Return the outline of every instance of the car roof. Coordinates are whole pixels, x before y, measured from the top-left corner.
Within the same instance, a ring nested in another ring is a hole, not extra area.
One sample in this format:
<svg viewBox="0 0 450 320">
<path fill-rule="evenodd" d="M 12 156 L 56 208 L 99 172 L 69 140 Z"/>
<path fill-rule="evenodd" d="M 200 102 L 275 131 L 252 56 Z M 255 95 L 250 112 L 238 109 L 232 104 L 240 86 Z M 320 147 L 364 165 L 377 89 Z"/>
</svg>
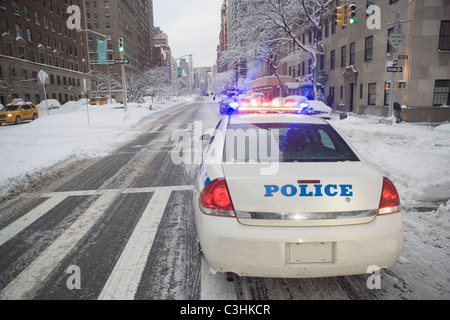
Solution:
<svg viewBox="0 0 450 320">
<path fill-rule="evenodd" d="M 230 115 L 230 124 L 260 123 L 294 123 L 317 124 L 327 124 L 327 122 L 320 118 L 297 114 L 291 113 L 254 113 L 250 114 L 234 114 Z"/>
</svg>

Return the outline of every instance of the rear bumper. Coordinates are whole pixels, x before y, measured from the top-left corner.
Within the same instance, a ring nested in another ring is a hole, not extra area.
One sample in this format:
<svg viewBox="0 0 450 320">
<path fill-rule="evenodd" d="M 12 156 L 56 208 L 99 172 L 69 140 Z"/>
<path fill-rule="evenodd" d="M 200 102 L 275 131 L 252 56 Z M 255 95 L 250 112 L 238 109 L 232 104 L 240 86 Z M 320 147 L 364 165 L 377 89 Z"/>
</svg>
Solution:
<svg viewBox="0 0 450 320">
<path fill-rule="evenodd" d="M 242 225 L 236 218 L 230 218 L 207 216 L 197 210 L 196 215 L 197 230 L 201 247 L 206 258 L 212 269 L 221 272 L 232 272 L 242 276 L 296 278 L 307 278 L 362 274 L 367 273 L 368 267 L 376 265 L 380 268 L 388 268 L 393 265 L 400 254 L 403 243 L 403 226 L 401 213 L 397 213 L 383 216 L 378 216 L 370 222 L 366 224 L 317 227 L 271 227 L 249 226 Z"/>
</svg>

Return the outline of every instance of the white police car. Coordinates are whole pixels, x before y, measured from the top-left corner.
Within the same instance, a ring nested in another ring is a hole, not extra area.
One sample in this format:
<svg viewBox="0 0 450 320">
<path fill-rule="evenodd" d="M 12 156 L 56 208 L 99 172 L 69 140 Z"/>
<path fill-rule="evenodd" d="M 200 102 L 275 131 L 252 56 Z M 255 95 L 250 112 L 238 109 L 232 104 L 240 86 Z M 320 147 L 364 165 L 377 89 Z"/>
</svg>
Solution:
<svg viewBox="0 0 450 320">
<path fill-rule="evenodd" d="M 205 152 L 196 181 L 194 193 L 195 221 L 200 245 L 205 257 L 213 271 L 237 274 L 241 276 L 298 278 L 335 276 L 367 273 L 369 267 L 389 268 L 396 261 L 402 248 L 403 240 L 403 227 L 399 196 L 393 184 L 375 168 L 367 163 L 329 123 L 320 118 L 290 113 L 268 113 L 266 109 L 264 114 L 234 114 L 226 116 L 220 121 Z"/>
</svg>

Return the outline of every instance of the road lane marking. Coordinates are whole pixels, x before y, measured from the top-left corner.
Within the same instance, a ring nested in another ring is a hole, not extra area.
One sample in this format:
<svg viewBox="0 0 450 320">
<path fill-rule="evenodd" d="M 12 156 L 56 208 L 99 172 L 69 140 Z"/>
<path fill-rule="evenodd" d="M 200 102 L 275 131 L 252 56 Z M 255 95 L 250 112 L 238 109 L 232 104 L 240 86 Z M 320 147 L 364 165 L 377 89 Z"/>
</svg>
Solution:
<svg viewBox="0 0 450 320">
<path fill-rule="evenodd" d="M 169 189 L 158 189 L 152 197 L 141 217 L 116 264 L 105 285 L 98 299 L 101 300 L 133 300 L 146 264 L 148 256 L 153 245 L 157 230 L 172 191 Z"/>
<path fill-rule="evenodd" d="M 175 186 L 114 189 L 55 192 L 45 194 L 41 197 L 50 197 L 46 201 L 19 219 L 0 231 L 0 240 L 4 243 L 70 196 L 100 196 L 89 208 L 27 267 L 0 292 L 0 300 L 19 300 L 32 299 L 39 287 L 64 258 L 89 231 L 106 211 L 108 207 L 119 194 L 142 193 L 154 193 L 120 256 L 98 299 L 115 299 L 128 300 L 134 298 L 160 223 L 172 191 L 185 191 L 195 189 L 192 185 Z M 204 284 L 211 283 L 210 279 L 206 276 Z"/>
<path fill-rule="evenodd" d="M 104 190 L 102 195 L 91 205 L 84 214 L 80 215 L 76 221 L 64 232 L 24 270 L 0 292 L 0 300 L 17 300 L 32 299 L 35 291 L 39 286 L 58 264 L 70 251 L 76 244 L 90 229 L 105 212 L 108 206 L 117 195 L 116 191 Z M 65 192 L 60 196 L 65 196 Z M 54 199 L 59 199 L 56 195 Z"/>
<path fill-rule="evenodd" d="M 53 195 L 47 200 L 23 216 L 16 220 L 6 227 L 0 231 L 0 246 L 2 245 L 20 232 L 33 223 L 68 197 L 66 194 L 59 194 L 57 195 Z M 45 195 L 42 197 L 46 197 L 49 195 Z"/>
</svg>

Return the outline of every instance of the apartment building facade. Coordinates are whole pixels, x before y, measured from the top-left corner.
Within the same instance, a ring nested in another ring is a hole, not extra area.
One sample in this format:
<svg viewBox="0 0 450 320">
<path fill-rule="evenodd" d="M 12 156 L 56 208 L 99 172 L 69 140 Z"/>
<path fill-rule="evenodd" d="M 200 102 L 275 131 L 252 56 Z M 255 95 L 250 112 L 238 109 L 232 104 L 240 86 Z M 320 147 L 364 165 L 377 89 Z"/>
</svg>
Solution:
<svg viewBox="0 0 450 320">
<path fill-rule="evenodd" d="M 9 103 L 15 98 L 21 98 L 36 104 L 45 99 L 43 87 L 37 78 L 41 70 L 48 74 L 49 78 L 46 87 L 46 91 L 48 99 L 55 99 L 62 103 L 73 100 L 77 100 L 84 96 L 83 79 L 89 79 L 89 59 L 86 36 L 66 27 L 67 7 L 72 4 L 77 5 L 83 8 L 83 0 L 52 0 L 0 0 L 0 21 L 1 25 L 0 42 L 0 102 L 4 105 Z"/>
<path fill-rule="evenodd" d="M 107 76 L 109 70 L 110 77 L 114 78 L 117 82 L 122 83 L 122 78 L 121 65 L 113 61 L 123 58 L 129 60 L 129 64 L 125 64 L 125 73 L 138 73 L 146 70 L 150 70 L 155 63 L 154 50 L 155 42 L 153 28 L 153 0 L 136 0 L 132 1 L 118 0 L 85 0 L 85 23 L 84 32 L 88 40 L 89 55 L 90 61 L 90 71 L 97 71 Z M 104 41 L 106 36 L 107 43 L 107 64 L 100 64 L 99 62 L 97 46 L 99 41 Z M 121 88 L 114 88 L 112 91 L 112 97 L 118 100 L 123 100 L 123 92 Z M 119 51 L 119 38 L 122 38 L 124 43 L 124 51 L 122 56 Z M 110 94 L 108 90 L 103 89 L 103 91 L 97 91 L 97 95 L 106 97 Z"/>
<path fill-rule="evenodd" d="M 287 95 L 296 94 L 311 96 L 314 91 L 311 80 L 313 72 L 317 89 L 322 92 L 321 96 L 335 109 L 347 112 L 384 116 L 388 115 L 390 94 L 394 93 L 394 100 L 407 107 L 404 111 L 404 119 L 411 121 L 438 122 L 450 120 L 450 32 L 450 2 L 443 0 L 424 0 L 420 1 L 402 0 L 365 0 L 357 2 L 356 20 L 354 24 L 340 27 L 335 24 L 335 8 L 339 5 L 350 3 L 351 1 L 335 0 L 323 17 L 320 31 L 305 19 L 295 31 L 296 38 L 307 46 L 313 46 L 314 41 L 318 41 L 315 69 L 310 53 L 303 52 L 297 60 L 283 65 L 277 69 L 283 88 L 278 88 L 279 80 L 273 76 L 273 70 L 263 65 L 248 89 Z M 388 72 L 388 66 L 394 58 L 394 50 L 388 39 L 394 32 L 394 24 L 397 11 L 401 12 L 399 16 L 401 23 L 397 32 L 402 41 L 397 46 L 397 58 L 396 67 L 401 67 L 401 72 L 395 72 L 395 82 L 391 85 L 392 72 Z M 367 21 L 374 17 L 368 16 L 365 9 L 374 4 L 379 8 L 381 29 L 375 28 Z M 232 41 L 233 18 L 238 14 L 230 10 L 230 5 L 239 0 L 229 0 L 223 3 L 228 4 L 227 17 L 228 41 Z M 291 51 L 301 50 L 292 40 Z"/>
<path fill-rule="evenodd" d="M 394 100 L 408 107 L 404 112 L 404 118 L 408 121 L 417 121 L 434 122 L 450 120 L 450 56 L 450 2 L 442 0 L 433 0 L 415 1 L 410 4 L 410 0 L 378 0 L 376 1 L 367 1 L 366 5 L 377 4 L 380 8 L 382 29 L 370 29 L 367 24 L 368 17 L 362 8 L 357 8 L 356 23 L 345 27 L 335 26 L 333 12 L 324 18 L 322 33 L 323 57 L 319 62 L 316 75 L 324 85 L 324 94 L 335 109 L 362 114 L 369 114 L 387 117 L 390 94 L 394 93 Z M 394 57 L 394 49 L 387 37 L 394 34 L 395 11 L 401 11 L 400 18 L 401 23 L 398 32 L 402 39 L 397 46 L 397 60 L 395 66 L 400 67 L 402 72 L 395 72 L 395 83 L 391 84 L 392 73 L 387 70 Z"/>
</svg>

